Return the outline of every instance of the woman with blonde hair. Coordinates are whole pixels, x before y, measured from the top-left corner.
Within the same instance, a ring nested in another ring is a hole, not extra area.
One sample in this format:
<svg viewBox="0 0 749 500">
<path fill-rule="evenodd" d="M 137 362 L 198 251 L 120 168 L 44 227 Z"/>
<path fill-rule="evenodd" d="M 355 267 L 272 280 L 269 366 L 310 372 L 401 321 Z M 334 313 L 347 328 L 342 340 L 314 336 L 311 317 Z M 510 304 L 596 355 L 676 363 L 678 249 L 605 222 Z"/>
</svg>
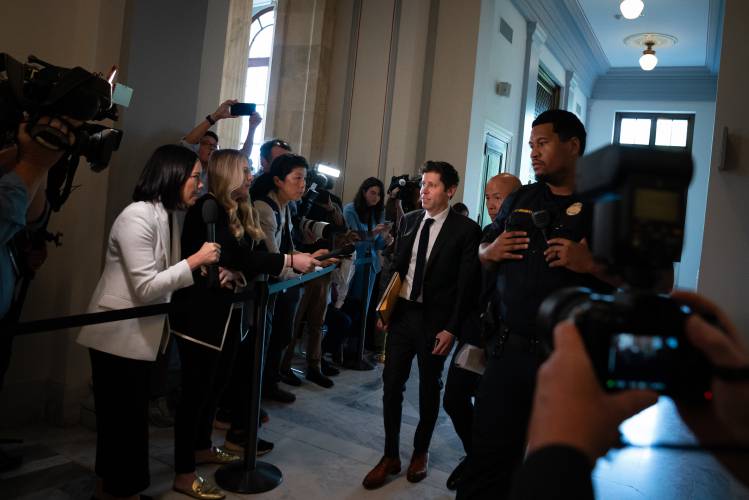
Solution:
<svg viewBox="0 0 749 500">
<path fill-rule="evenodd" d="M 284 255 L 255 250 L 256 244 L 264 235 L 249 199 L 249 191 L 252 175 L 246 156 L 237 150 L 224 149 L 212 153 L 207 168 L 207 192 L 186 214 L 182 236 L 182 253 L 187 254 L 204 243 L 207 233 L 202 214 L 204 203 L 213 201 L 219 209 L 215 227 L 215 239 L 221 246 L 218 286 L 211 287 L 204 272 L 193 272 L 195 284 L 174 295 L 174 302 L 192 304 L 182 312 L 170 316 L 171 325 L 177 338 L 182 370 L 182 393 L 175 420 L 175 473 L 174 490 L 198 499 L 221 499 L 226 495 L 196 474 L 195 464 L 208 463 L 224 464 L 240 458 L 211 444 L 212 421 L 217 399 L 226 382 L 217 378 L 218 366 L 233 365 L 240 339 L 241 305 L 228 305 L 227 300 L 239 286 L 245 285 L 254 275 L 265 273 L 277 275 L 289 266 L 300 272 L 313 271 L 316 261 L 308 254 Z"/>
</svg>

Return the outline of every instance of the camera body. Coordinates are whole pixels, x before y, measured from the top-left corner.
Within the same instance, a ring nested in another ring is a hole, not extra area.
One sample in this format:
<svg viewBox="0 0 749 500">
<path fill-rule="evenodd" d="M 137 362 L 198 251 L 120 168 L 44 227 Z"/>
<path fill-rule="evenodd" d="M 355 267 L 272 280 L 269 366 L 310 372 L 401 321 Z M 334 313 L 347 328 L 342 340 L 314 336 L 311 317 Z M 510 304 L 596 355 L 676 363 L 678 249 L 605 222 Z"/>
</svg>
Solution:
<svg viewBox="0 0 749 500">
<path fill-rule="evenodd" d="M 668 296 L 648 292 L 626 291 L 609 295 L 596 293 L 584 288 L 568 288 L 558 292 L 542 303 L 538 314 L 547 330 L 552 330 L 558 319 L 572 318 L 579 330 L 598 379 L 605 390 L 646 389 L 654 390 L 683 401 L 696 402 L 710 399 L 711 367 L 704 355 L 690 344 L 685 337 L 685 323 L 692 311 L 686 306 L 678 304 Z"/>
<path fill-rule="evenodd" d="M 66 151 L 60 161 L 50 170 L 47 193 L 52 208 L 57 211 L 70 193 L 73 177 L 80 157 L 85 157 L 96 172 L 107 167 L 112 155 L 119 147 L 123 134 L 121 130 L 88 122 L 108 119 L 117 120 L 118 116 L 117 106 L 112 102 L 112 84 L 100 76 L 78 67 L 70 69 L 55 66 L 30 55 L 29 64 L 23 64 L 6 54 L 0 54 L 0 149 L 16 142 L 17 128 L 27 114 L 27 131 L 31 137 L 53 149 Z M 72 143 L 66 134 L 62 134 L 58 129 L 39 123 L 39 119 L 44 116 L 61 119 L 65 116 L 85 123 L 72 130 L 76 140 Z"/>
<path fill-rule="evenodd" d="M 398 192 L 395 197 L 402 202 L 404 214 L 417 208 L 417 204 L 419 199 L 420 185 L 420 179 L 413 179 L 407 174 L 399 176 L 393 176 L 387 190 L 388 194 L 398 187 Z"/>
<path fill-rule="evenodd" d="M 710 398 L 710 366 L 704 356 L 691 346 L 685 337 L 684 328 L 690 309 L 655 291 L 660 277 L 672 270 L 673 262 L 680 260 L 683 242 L 687 195 L 693 169 L 691 156 L 687 153 L 612 144 L 590 154 L 578 161 L 576 184 L 578 195 L 593 206 L 593 228 L 590 246 L 594 259 L 606 265 L 609 273 L 623 277 L 626 285 L 611 295 L 599 294 L 583 288 L 570 288 L 559 290 L 544 301 L 539 310 L 540 327 L 550 335 L 555 324 L 564 319 L 572 319 L 580 331 L 600 383 L 607 390 L 647 388 L 688 401 L 703 401 Z"/>
</svg>

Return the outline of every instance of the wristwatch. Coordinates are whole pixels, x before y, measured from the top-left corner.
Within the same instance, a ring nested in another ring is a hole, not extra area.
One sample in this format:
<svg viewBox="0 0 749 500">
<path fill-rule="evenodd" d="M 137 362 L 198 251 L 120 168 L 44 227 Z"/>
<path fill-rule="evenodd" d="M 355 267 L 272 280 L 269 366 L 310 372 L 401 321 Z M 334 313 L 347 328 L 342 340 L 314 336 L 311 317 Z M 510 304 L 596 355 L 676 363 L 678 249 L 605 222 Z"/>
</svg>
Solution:
<svg viewBox="0 0 749 500">
<path fill-rule="evenodd" d="M 214 120 L 210 114 L 208 114 L 205 119 L 208 121 L 211 126 L 215 125 L 216 121 L 217 120 Z"/>
</svg>

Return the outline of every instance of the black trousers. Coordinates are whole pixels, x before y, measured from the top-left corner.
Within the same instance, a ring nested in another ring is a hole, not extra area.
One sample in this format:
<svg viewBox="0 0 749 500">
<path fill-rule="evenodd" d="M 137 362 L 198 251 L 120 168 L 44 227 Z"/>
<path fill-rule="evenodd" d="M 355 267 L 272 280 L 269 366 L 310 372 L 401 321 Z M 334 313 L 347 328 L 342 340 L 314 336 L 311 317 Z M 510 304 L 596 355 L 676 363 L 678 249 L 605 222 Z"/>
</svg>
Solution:
<svg viewBox="0 0 749 500">
<path fill-rule="evenodd" d="M 482 377 L 477 394 L 472 432 L 473 436 L 465 473 L 458 487 L 457 499 L 503 499 L 509 496 L 515 471 L 521 465 L 525 449 L 527 432 L 535 387 L 536 374 L 541 362 L 540 356 L 532 350 L 530 342 L 506 342 L 501 350 L 496 348 L 499 340 L 496 335 L 487 345 L 487 367 Z"/>
<path fill-rule="evenodd" d="M 222 352 L 178 336 L 176 338 L 180 356 L 182 375 L 182 394 L 176 410 L 174 434 L 175 438 L 175 470 L 177 474 L 195 472 L 195 451 L 209 449 L 212 445 L 211 437 L 213 420 L 219 398 L 227 383 L 236 356 L 240 335 L 241 309 L 233 309 Z M 219 370 L 219 366 L 226 366 L 230 368 Z"/>
<path fill-rule="evenodd" d="M 283 354 L 292 337 L 296 312 L 301 298 L 302 287 L 296 286 L 286 290 L 286 292 L 280 292 L 271 296 L 268 307 L 268 315 L 266 329 L 269 334 L 266 360 L 263 377 L 263 387 L 269 387 L 280 382 L 279 370 Z M 274 304 L 270 303 L 275 296 Z"/>
<path fill-rule="evenodd" d="M 148 409 L 150 372 L 153 362 L 125 358 L 89 348 L 92 371 L 93 389 L 97 421 L 97 439 L 95 472 L 103 482 L 103 490 L 110 495 L 124 497 L 134 495 L 146 489 L 150 485 L 149 462 Z"/>
<path fill-rule="evenodd" d="M 470 454 L 472 439 L 472 423 L 474 416 L 474 406 L 472 400 L 476 395 L 481 378 L 479 374 L 466 370 L 455 365 L 455 358 L 464 344 L 460 343 L 455 350 L 449 366 L 443 401 L 443 407 L 453 423 L 454 428 L 463 445 L 466 454 Z"/>
<path fill-rule="evenodd" d="M 423 309 L 421 305 L 399 299 L 392 318 L 387 341 L 385 366 L 383 374 L 383 401 L 385 436 L 385 456 L 398 459 L 403 396 L 414 356 L 416 356 L 419 370 L 419 421 L 414 438 L 414 453 L 427 452 L 438 415 L 442 385 L 441 376 L 446 356 L 438 356 L 431 354 L 435 344 L 435 337 L 425 332 L 423 325 Z"/>
<path fill-rule="evenodd" d="M 344 340 L 349 333 L 351 328 L 352 322 L 351 317 L 342 309 L 336 309 L 332 304 L 328 304 L 325 319 L 325 324 L 327 328 L 327 332 L 322 340 L 321 347 L 323 353 L 339 353 Z"/>
</svg>

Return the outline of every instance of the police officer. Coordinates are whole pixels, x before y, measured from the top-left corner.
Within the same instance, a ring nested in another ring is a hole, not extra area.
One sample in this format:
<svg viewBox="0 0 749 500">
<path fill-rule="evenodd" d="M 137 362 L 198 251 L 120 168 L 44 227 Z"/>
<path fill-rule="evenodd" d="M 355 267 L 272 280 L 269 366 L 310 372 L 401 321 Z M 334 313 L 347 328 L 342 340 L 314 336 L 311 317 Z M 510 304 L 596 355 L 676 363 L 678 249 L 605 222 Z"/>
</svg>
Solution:
<svg viewBox="0 0 749 500">
<path fill-rule="evenodd" d="M 606 290 L 606 285 L 600 279 L 610 280 L 601 266 L 595 263 L 587 246 L 592 224 L 592 212 L 574 194 L 575 164 L 585 147 L 586 133 L 582 124 L 574 114 L 563 110 L 550 110 L 539 115 L 533 123 L 530 141 L 532 165 L 538 182 L 522 187 L 504 202 L 491 231 L 484 235 L 479 253 L 482 263 L 497 271 L 496 289 L 484 318 L 484 327 L 489 338 L 487 344 L 487 366 L 478 390 L 474 415 L 472 447 L 468 456 L 466 469 L 458 485 L 458 498 L 506 498 L 510 490 L 513 472 L 522 462 L 537 370 L 542 360 L 542 341 L 547 341 L 536 328 L 536 316 L 539 305 L 551 293 L 563 287 L 582 286 Z"/>
</svg>

